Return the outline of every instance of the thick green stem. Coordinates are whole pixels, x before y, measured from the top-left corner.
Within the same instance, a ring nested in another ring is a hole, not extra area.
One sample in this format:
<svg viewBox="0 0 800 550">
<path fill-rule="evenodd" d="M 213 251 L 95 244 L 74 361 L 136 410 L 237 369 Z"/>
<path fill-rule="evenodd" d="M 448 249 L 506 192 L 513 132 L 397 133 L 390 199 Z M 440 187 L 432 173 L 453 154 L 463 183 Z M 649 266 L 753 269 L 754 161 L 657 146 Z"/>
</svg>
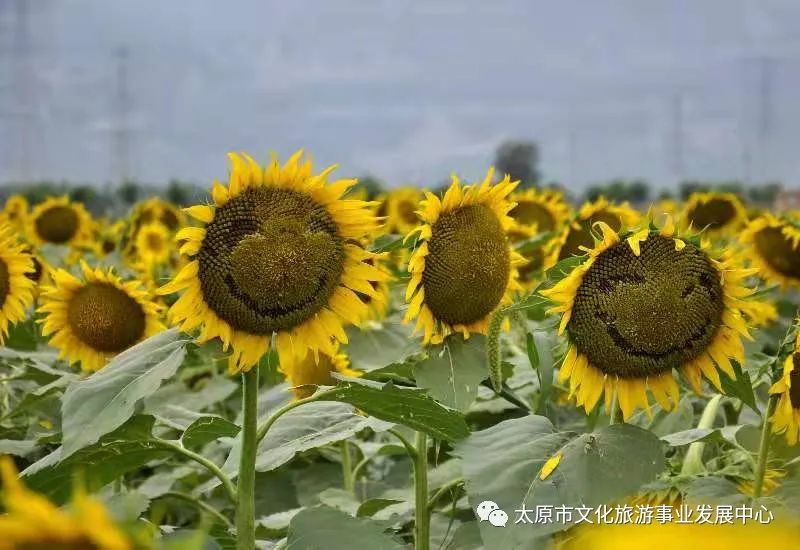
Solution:
<svg viewBox="0 0 800 550">
<path fill-rule="evenodd" d="M 264 438 L 271 427 L 281 416 L 301 405 L 319 400 L 333 393 L 336 390 L 328 390 L 326 391 L 318 392 L 311 396 L 291 402 L 285 405 L 272 414 L 257 430 L 256 441 L 258 443 Z"/>
<path fill-rule="evenodd" d="M 621 413 L 621 409 L 618 402 L 618 393 L 616 389 L 615 389 L 612 396 L 611 406 L 611 410 L 608 411 L 609 417 L 609 425 L 621 423 L 622 417 Z"/>
<path fill-rule="evenodd" d="M 158 439 L 156 441 L 161 447 L 172 451 L 198 463 L 204 467 L 221 481 L 222 485 L 230 499 L 236 503 L 237 498 L 237 490 L 230 478 L 214 463 L 208 459 L 196 453 L 185 448 L 179 443 L 172 441 Z"/>
<path fill-rule="evenodd" d="M 341 441 L 341 457 L 344 489 L 349 492 L 354 492 L 354 472 L 352 467 L 349 442 L 346 440 Z"/>
<path fill-rule="evenodd" d="M 695 475 L 703 472 L 705 469 L 702 458 L 706 443 L 701 441 L 696 441 L 690 445 L 684 460 L 681 473 L 685 475 Z M 721 394 L 717 394 L 707 403 L 697 427 L 699 429 L 712 429 L 723 397 Z"/>
<path fill-rule="evenodd" d="M 253 368 L 243 375 L 243 393 L 242 408 L 243 412 L 242 441 L 238 482 L 238 499 L 236 512 L 237 550 L 255 550 L 255 467 L 258 442 L 257 437 L 258 393 L 259 385 L 258 368 Z"/>
<path fill-rule="evenodd" d="M 428 504 L 428 487 L 427 470 L 428 466 L 427 435 L 422 432 L 417 432 L 416 441 L 416 457 L 414 457 L 415 512 L 415 526 L 414 530 L 415 550 L 429 550 L 430 526 L 430 516 Z"/>
<path fill-rule="evenodd" d="M 767 409 L 764 416 L 757 464 L 756 469 L 753 490 L 753 499 L 760 498 L 762 494 L 764 478 L 767 466 L 771 436 L 770 419 L 774 413 L 780 395 L 772 394 L 769 399 Z"/>
</svg>

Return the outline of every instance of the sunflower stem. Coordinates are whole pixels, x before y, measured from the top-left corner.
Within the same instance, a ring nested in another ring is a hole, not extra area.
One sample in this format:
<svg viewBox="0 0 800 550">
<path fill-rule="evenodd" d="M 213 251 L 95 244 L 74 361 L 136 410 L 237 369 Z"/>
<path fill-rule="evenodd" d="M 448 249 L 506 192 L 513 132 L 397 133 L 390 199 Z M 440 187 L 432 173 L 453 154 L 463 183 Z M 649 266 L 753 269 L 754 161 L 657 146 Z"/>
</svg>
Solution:
<svg viewBox="0 0 800 550">
<path fill-rule="evenodd" d="M 757 499 L 761 497 L 763 488 L 763 484 L 767 465 L 771 438 L 770 419 L 773 415 L 778 402 L 779 394 L 772 394 L 769 399 L 766 411 L 763 420 L 761 437 L 760 441 L 758 459 L 757 463 L 753 488 L 753 498 Z"/>
<path fill-rule="evenodd" d="M 236 513 L 236 528 L 237 550 L 255 550 L 255 477 L 256 453 L 258 444 L 257 435 L 258 395 L 259 383 L 258 368 L 252 368 L 243 375 L 243 389 L 242 408 L 243 414 L 242 437 L 242 447 L 240 461 L 238 483 L 238 499 Z"/>
<path fill-rule="evenodd" d="M 199 500 L 188 494 L 176 491 L 169 491 L 159 496 L 159 498 L 171 498 L 189 503 L 197 507 L 201 511 L 213 517 L 231 530 L 234 526 L 232 522 L 218 510 L 206 503 Z"/>
<path fill-rule="evenodd" d="M 684 475 L 695 475 L 703 472 L 705 468 L 702 458 L 706 444 L 702 440 L 691 443 L 684 460 L 681 472 Z M 717 394 L 709 400 L 704 409 L 697 427 L 699 429 L 712 429 L 723 397 L 721 394 Z"/>
<path fill-rule="evenodd" d="M 621 422 L 621 410 L 619 406 L 618 399 L 618 393 L 616 389 L 612 393 L 611 409 L 609 413 L 609 425 L 617 424 Z"/>
<path fill-rule="evenodd" d="M 352 468 L 350 448 L 350 443 L 346 440 L 341 441 L 341 458 L 343 478 L 343 485 L 345 490 L 352 493 L 354 490 L 354 472 Z"/>
<path fill-rule="evenodd" d="M 414 459 L 415 512 L 415 523 L 414 532 L 415 550 L 429 550 L 430 513 L 428 503 L 428 485 L 427 470 L 428 464 L 427 441 L 427 435 L 423 432 L 417 432 L 416 439 L 416 455 Z"/>
<path fill-rule="evenodd" d="M 285 405 L 272 414 L 262 425 L 258 427 L 256 435 L 256 443 L 258 443 L 264 438 L 271 427 L 280 417 L 297 407 L 312 402 L 317 401 L 333 393 L 336 390 L 325 390 L 327 391 L 318 392 L 309 397 L 293 401 Z"/>
<path fill-rule="evenodd" d="M 196 462 L 206 468 L 208 471 L 219 479 L 226 493 L 232 501 L 237 502 L 237 490 L 230 478 L 212 461 L 196 453 L 185 448 L 178 442 L 156 439 L 157 444 L 162 448 L 170 450 L 187 458 Z"/>
</svg>

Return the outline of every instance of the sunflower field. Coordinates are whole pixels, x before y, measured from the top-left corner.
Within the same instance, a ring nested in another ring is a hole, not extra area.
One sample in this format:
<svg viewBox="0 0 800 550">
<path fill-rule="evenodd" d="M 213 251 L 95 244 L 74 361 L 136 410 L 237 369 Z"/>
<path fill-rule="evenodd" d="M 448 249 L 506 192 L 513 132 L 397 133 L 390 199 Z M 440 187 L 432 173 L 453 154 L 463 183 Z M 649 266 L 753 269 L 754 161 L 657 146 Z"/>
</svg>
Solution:
<svg viewBox="0 0 800 550">
<path fill-rule="evenodd" d="M 800 539 L 800 347 L 795 320 L 800 299 L 800 216 L 757 209 L 730 192 L 697 192 L 681 203 L 667 200 L 635 207 L 599 199 L 576 206 L 554 189 L 526 189 L 490 169 L 480 182 L 454 181 L 440 194 L 409 187 L 370 197 L 353 179 L 336 179 L 333 166 L 317 173 L 301 151 L 286 160 L 260 164 L 244 153 L 231 154 L 228 182 L 213 182 L 203 203 L 181 209 L 158 196 L 145 200 L 121 217 L 99 219 L 76 201 L 55 195 L 33 205 L 17 194 L 8 199 L 0 216 L 0 467 L 2 482 L 0 548 L 98 550 L 169 549 L 390 549 L 441 550 L 674 548 L 687 539 L 706 548 L 797 547 Z"/>
</svg>

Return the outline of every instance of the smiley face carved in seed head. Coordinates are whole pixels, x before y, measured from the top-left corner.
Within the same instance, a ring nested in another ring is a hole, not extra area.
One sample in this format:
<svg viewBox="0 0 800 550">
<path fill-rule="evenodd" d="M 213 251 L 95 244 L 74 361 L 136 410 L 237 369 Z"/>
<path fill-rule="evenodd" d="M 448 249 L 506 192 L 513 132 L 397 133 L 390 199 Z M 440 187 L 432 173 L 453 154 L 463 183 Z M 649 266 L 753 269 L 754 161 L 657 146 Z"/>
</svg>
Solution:
<svg viewBox="0 0 800 550">
<path fill-rule="evenodd" d="M 620 243 L 600 256 L 587 272 L 575 299 L 573 314 L 568 329 L 571 338 L 592 363 L 608 374 L 624 377 L 654 376 L 669 371 L 694 358 L 708 346 L 720 325 L 724 306 L 719 275 L 705 254 L 690 245 L 678 252 L 672 239 L 661 236 L 652 236 L 643 242 L 638 257 L 626 243 Z"/>
</svg>

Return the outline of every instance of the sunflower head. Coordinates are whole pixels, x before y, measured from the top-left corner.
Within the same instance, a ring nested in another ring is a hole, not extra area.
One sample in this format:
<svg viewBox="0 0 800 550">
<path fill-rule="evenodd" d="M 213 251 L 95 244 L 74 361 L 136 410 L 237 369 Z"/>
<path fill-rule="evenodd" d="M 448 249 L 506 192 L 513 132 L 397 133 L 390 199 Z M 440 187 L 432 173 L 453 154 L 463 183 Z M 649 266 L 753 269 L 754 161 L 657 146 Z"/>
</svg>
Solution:
<svg viewBox="0 0 800 550">
<path fill-rule="evenodd" d="M 15 227 L 18 227 L 24 224 L 28 216 L 29 206 L 27 199 L 22 194 L 13 194 L 7 199 L 1 215 L 7 223 Z"/>
<path fill-rule="evenodd" d="M 280 368 L 286 377 L 296 398 L 301 399 L 314 394 L 315 388 L 308 386 L 335 385 L 336 381 L 333 377 L 333 373 L 338 373 L 345 376 L 354 377 L 359 377 L 362 373 L 351 368 L 347 355 L 338 351 L 338 345 L 336 345 L 337 352 L 332 355 L 320 353 L 316 356 L 310 352 L 301 358 L 293 357 L 281 363 Z"/>
<path fill-rule="evenodd" d="M 212 191 L 214 206 L 197 206 L 187 209 L 187 213 L 203 223 L 203 227 L 188 227 L 178 232 L 176 239 L 184 241 L 180 252 L 192 258 L 170 283 L 160 290 L 165 294 L 187 289 L 171 309 L 172 318 L 187 331 L 203 325 L 200 340 L 220 337 L 225 348 L 234 348 L 229 365 L 232 372 L 250 368 L 266 351 L 272 335 L 277 333 L 278 353 L 304 356 L 309 349 L 334 355 L 334 341 L 347 342 L 341 322 L 359 323 L 363 318 L 368 307 L 357 297 L 356 292 L 372 296 L 376 293 L 370 282 L 385 280 L 388 275 L 366 262 L 373 256 L 358 244 L 377 229 L 377 221 L 365 201 L 341 199 L 356 180 L 326 181 L 334 166 L 314 176 L 310 161 L 302 161 L 302 152 L 297 152 L 282 168 L 275 158 L 265 170 L 248 156 L 231 154 L 232 169 L 228 186 L 215 182 Z"/>
<path fill-rule="evenodd" d="M 547 250 L 547 258 L 545 262 L 545 268 L 550 268 L 560 261 L 569 257 L 584 254 L 585 250 L 594 246 L 594 237 L 592 233 L 594 225 L 601 222 L 607 225 L 616 232 L 633 227 L 640 222 L 640 214 L 626 203 L 614 204 L 602 197 L 594 201 L 585 203 L 574 218 L 561 232 L 558 236 L 548 243 Z"/>
<path fill-rule="evenodd" d="M 61 357 L 68 359 L 70 363 L 80 362 L 82 370 L 91 372 L 101 369 L 111 358 L 146 338 L 164 329 L 160 319 L 160 308 L 138 280 L 124 281 L 111 270 L 93 269 L 82 261 L 83 280 L 79 279 L 61 268 L 53 274 L 54 285 L 43 289 L 39 311 L 44 314 L 43 322 L 43 336 L 50 336 L 50 344 L 59 349 Z"/>
<path fill-rule="evenodd" d="M 510 248 L 506 232 L 513 222 L 507 213 L 515 204 L 506 199 L 518 182 L 511 182 L 508 176 L 495 185 L 491 184 L 494 170 L 489 170 L 483 182 L 463 187 L 456 176 L 442 199 L 427 191 L 419 212 L 422 223 L 408 237 L 417 236 L 418 245 L 409 262 L 411 278 L 405 294 L 410 303 L 405 318 L 406 322 L 417 316 L 417 330 L 424 330 L 424 343 L 437 343 L 454 330 L 467 335 L 471 332 L 485 332 L 490 315 L 503 302 L 509 300 L 512 293 L 520 288 L 516 266 L 525 260 Z"/>
<path fill-rule="evenodd" d="M 780 396 L 774 413 L 771 419 L 773 432 L 785 435 L 786 440 L 789 445 L 796 445 L 800 439 L 800 335 L 795 342 L 795 350 L 784 360 L 782 377 L 773 384 L 769 391 L 772 394 Z"/>
<path fill-rule="evenodd" d="M 568 220 L 570 213 L 570 207 L 560 192 L 553 190 L 540 190 L 532 188 L 512 195 L 511 200 L 516 202 L 516 206 L 509 212 L 509 216 L 514 220 L 514 225 L 508 234 L 513 238 L 520 240 L 530 237 L 538 233 L 552 232 L 560 229 Z"/>
<path fill-rule="evenodd" d="M 385 202 L 387 221 L 387 230 L 392 233 L 406 234 L 414 228 L 419 222 L 416 211 L 422 198 L 420 190 L 414 187 L 403 187 L 392 190 L 388 193 Z"/>
<path fill-rule="evenodd" d="M 166 264 L 170 260 L 172 248 L 171 236 L 167 227 L 163 224 L 159 222 L 152 222 L 141 225 L 136 238 L 135 248 L 139 261 L 147 267 Z"/>
<path fill-rule="evenodd" d="M 169 231 L 175 231 L 184 225 L 186 220 L 184 215 L 179 208 L 157 196 L 155 196 L 139 203 L 134 209 L 131 215 L 131 226 L 135 233 L 141 225 L 155 222 L 160 223 L 166 227 Z"/>
<path fill-rule="evenodd" d="M 28 489 L 19 478 L 13 461 L 9 456 L 0 457 L 0 472 L 3 488 L 3 500 L 7 513 L 0 521 L 0 547 L 9 549 L 90 550 L 131 550 L 133 546 L 125 535 L 114 523 L 109 513 L 102 504 L 88 496 L 81 489 L 73 498 L 69 512 L 57 507 L 43 496 Z"/>
<path fill-rule="evenodd" d="M 770 283 L 779 284 L 782 288 L 793 287 L 800 287 L 800 226 L 788 218 L 777 218 L 771 214 L 767 213 L 748 223 L 745 229 L 739 235 L 739 240 L 744 246 L 744 253 L 754 267 L 759 268 L 759 275 Z"/>
<path fill-rule="evenodd" d="M 71 246 L 75 247 L 92 244 L 93 223 L 90 215 L 81 203 L 70 201 L 67 196 L 53 198 L 49 198 L 33 208 L 29 217 L 27 225 L 28 240 L 36 245 L 50 244 Z"/>
<path fill-rule="evenodd" d="M 8 333 L 9 325 L 24 320 L 27 315 L 27 308 L 33 303 L 34 281 L 30 278 L 35 275 L 35 266 L 33 258 L 16 239 L 12 228 L 5 225 L 0 225 L 0 344 Z"/>
<path fill-rule="evenodd" d="M 675 236 L 673 222 L 669 219 L 661 230 L 649 225 L 621 237 L 606 224 L 598 223 L 603 239 L 588 253 L 588 259 L 552 288 L 541 292 L 557 304 L 552 311 L 563 313 L 559 332 L 568 334 L 569 348 L 559 376 L 562 381 L 569 379 L 571 392 L 576 394 L 578 403 L 590 412 L 604 393 L 608 407 L 614 390 L 626 419 L 639 407 L 649 412 L 648 388 L 664 410 L 671 410 L 678 400 L 678 386 L 672 370 L 680 371 L 699 393 L 702 373 L 721 392 L 719 369 L 735 379 L 731 359 L 742 362 L 744 353 L 741 336 L 750 337 L 740 307 L 754 291 L 743 286 L 743 281 L 754 272 L 742 269 L 733 259 L 718 256 L 695 238 Z"/>
<path fill-rule="evenodd" d="M 704 192 L 696 192 L 691 195 L 685 205 L 682 216 L 682 227 L 691 227 L 697 230 L 702 230 L 710 236 L 719 236 L 726 235 L 740 228 L 747 221 L 747 214 L 741 200 L 734 193 Z"/>
</svg>

